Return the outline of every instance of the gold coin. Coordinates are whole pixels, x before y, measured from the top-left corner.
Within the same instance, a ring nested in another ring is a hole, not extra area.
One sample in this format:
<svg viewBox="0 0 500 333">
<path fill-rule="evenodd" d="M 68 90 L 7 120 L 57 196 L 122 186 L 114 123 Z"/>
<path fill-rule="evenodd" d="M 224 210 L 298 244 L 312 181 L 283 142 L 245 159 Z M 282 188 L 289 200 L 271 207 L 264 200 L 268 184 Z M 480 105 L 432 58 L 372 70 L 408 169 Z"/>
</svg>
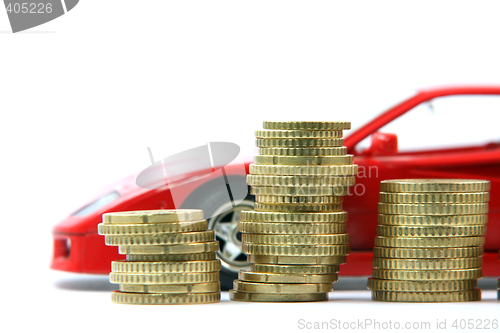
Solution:
<svg viewBox="0 0 500 333">
<path fill-rule="evenodd" d="M 378 224 L 393 225 L 435 226 L 460 225 L 472 225 L 487 224 L 487 215 L 464 215 L 442 216 L 421 216 L 399 215 L 390 215 L 378 214 Z"/>
<path fill-rule="evenodd" d="M 280 294 L 258 293 L 249 293 L 241 292 L 230 290 L 229 295 L 230 300 L 235 301 L 262 302 L 298 302 L 319 301 L 323 301 L 328 300 L 328 293 L 300 294 Z"/>
<path fill-rule="evenodd" d="M 321 131 L 299 130 L 259 130 L 255 132 L 255 138 L 278 138 L 282 139 L 289 138 L 343 138 L 343 131 L 339 130 L 331 131 Z"/>
<path fill-rule="evenodd" d="M 183 233 L 155 234 L 149 235 L 107 235 L 105 238 L 105 244 L 109 246 L 136 245 L 166 245 L 175 244 L 198 243 L 206 242 L 215 240 L 215 234 L 213 230 L 205 231 Z"/>
<path fill-rule="evenodd" d="M 473 268 L 471 269 L 443 270 L 397 270 L 375 269 L 373 271 L 373 277 L 377 279 L 390 280 L 409 280 L 413 281 L 420 280 L 467 280 L 478 279 L 482 277 L 482 268 Z"/>
<path fill-rule="evenodd" d="M 120 284 L 120 291 L 124 292 L 145 293 L 166 293 L 171 294 L 184 293 L 199 293 L 220 292 L 220 282 L 211 282 L 207 283 L 187 284 L 161 284 L 155 285 L 127 284 Z"/>
<path fill-rule="evenodd" d="M 486 234 L 486 225 L 451 226 L 393 226 L 377 225 L 377 234 L 382 236 L 407 237 L 446 237 L 469 236 L 481 236 Z"/>
<path fill-rule="evenodd" d="M 270 147 L 265 147 L 263 148 L 259 148 L 259 154 L 262 155 L 292 156 L 326 156 L 347 155 L 347 147 L 320 147 L 308 148 Z"/>
<path fill-rule="evenodd" d="M 330 284 L 338 280 L 338 275 L 334 273 L 335 274 L 296 274 L 274 273 L 270 273 L 247 271 L 239 271 L 238 277 L 240 280 L 263 283 L 286 283 L 290 284 L 303 283 L 319 283 L 323 284 L 327 283 Z"/>
<path fill-rule="evenodd" d="M 488 211 L 488 204 L 394 204 L 378 203 L 378 209 L 379 213 L 386 214 L 416 215 L 463 215 L 486 214 Z"/>
<path fill-rule="evenodd" d="M 316 275 L 329 274 L 337 274 L 339 269 L 339 265 L 286 265 L 264 264 L 252 264 L 252 271 L 255 272 L 269 273 L 286 274 L 312 274 Z"/>
<path fill-rule="evenodd" d="M 336 212 L 310 213 L 297 213 L 275 212 L 242 211 L 241 210 L 240 215 L 241 221 L 268 222 L 277 222 L 300 223 L 319 223 L 328 222 L 332 223 L 337 222 L 346 222 L 348 217 L 346 211 Z"/>
<path fill-rule="evenodd" d="M 374 246 L 374 256 L 380 258 L 419 258 L 423 259 L 446 258 L 464 258 L 482 256 L 484 251 L 482 247 L 472 247 L 450 248 L 391 248 Z"/>
<path fill-rule="evenodd" d="M 326 122 L 304 121 L 265 121 L 263 124 L 263 129 L 280 130 L 335 130 L 333 131 L 342 130 L 346 130 L 351 128 L 351 122 Z"/>
<path fill-rule="evenodd" d="M 258 222 L 252 222 L 240 221 L 238 224 L 238 231 L 243 233 L 258 234 L 269 234 L 292 235 L 322 234 L 341 234 L 345 232 L 346 228 L 346 223 L 280 223 Z"/>
<path fill-rule="evenodd" d="M 102 215 L 104 223 L 134 224 L 137 223 L 146 223 L 150 224 L 155 223 L 180 222 L 204 220 L 203 211 L 198 209 L 175 209 L 173 210 L 152 210 L 134 211 L 120 212 L 106 213 Z"/>
<path fill-rule="evenodd" d="M 250 174 L 254 174 L 284 176 L 353 176 L 358 174 L 358 165 L 263 165 L 251 163 L 249 167 Z"/>
<path fill-rule="evenodd" d="M 349 244 L 349 234 L 321 235 L 277 235 L 255 234 L 249 234 L 247 233 L 242 235 L 242 242 L 247 243 L 256 244 L 279 245 L 338 245 Z"/>
<path fill-rule="evenodd" d="M 337 196 L 285 196 L 263 195 L 257 195 L 254 200 L 259 203 L 278 204 L 294 204 L 298 205 L 307 204 L 341 204 L 343 201 L 343 197 Z"/>
<path fill-rule="evenodd" d="M 263 293 L 286 294 L 291 294 L 293 293 L 298 294 L 321 293 L 326 293 L 332 290 L 332 283 L 320 284 L 283 284 L 265 283 L 253 282 L 238 280 L 233 280 L 233 291 L 255 293 Z"/>
<path fill-rule="evenodd" d="M 348 245 L 324 245 L 320 246 L 308 245 L 283 246 L 275 245 L 268 245 L 254 244 L 242 243 L 242 251 L 247 254 L 285 256 L 328 256 L 345 255 L 349 254 L 350 248 Z"/>
<path fill-rule="evenodd" d="M 258 155 L 254 155 L 254 161 L 256 164 L 273 165 L 351 165 L 353 162 L 353 155 L 324 156 L 280 156 Z"/>
<path fill-rule="evenodd" d="M 485 237 L 387 237 L 377 236 L 375 239 L 375 246 L 401 248 L 417 248 L 422 247 L 426 248 L 441 247 L 462 247 L 481 246 L 485 244 Z"/>
<path fill-rule="evenodd" d="M 325 139 L 307 138 L 303 138 L 298 139 L 294 138 L 291 139 L 287 138 L 283 139 L 269 138 L 256 138 L 256 146 L 259 147 L 341 147 L 345 141 L 341 138 L 329 138 Z"/>
<path fill-rule="evenodd" d="M 409 204 L 437 204 L 441 203 L 456 204 L 460 204 L 481 203 L 488 202 L 490 197 L 488 192 L 457 193 L 447 193 L 443 192 L 433 193 L 432 192 L 426 193 L 409 193 L 379 192 L 379 198 L 380 202 L 386 203 Z"/>
<path fill-rule="evenodd" d="M 338 186 L 347 186 L 355 184 L 355 176 L 338 177 L 318 176 L 280 176 L 258 175 L 247 175 L 247 184 L 253 186 L 283 186 L 288 187 L 311 186 L 325 186 L 329 187 Z"/>
<path fill-rule="evenodd" d="M 284 205 L 286 204 L 264 204 L 256 202 L 253 208 L 257 211 L 272 212 L 334 212 L 342 210 L 342 204 L 304 204 L 300 205 L 292 204 Z"/>
<path fill-rule="evenodd" d="M 266 264 L 296 265 L 338 265 L 346 263 L 346 256 L 326 256 L 322 257 L 308 256 L 287 256 L 253 255 L 251 254 L 247 256 L 249 262 L 253 263 Z"/>
<path fill-rule="evenodd" d="M 161 261 L 168 262 L 191 261 L 196 261 L 215 260 L 216 256 L 215 252 L 204 252 L 206 253 L 176 254 L 154 254 L 150 255 L 134 254 L 130 254 L 126 256 L 126 260 L 130 262 L 132 261 L 147 262 L 157 262 Z"/>
<path fill-rule="evenodd" d="M 98 233 L 101 235 L 131 235 L 150 234 L 173 233 L 183 232 L 204 231 L 208 229 L 208 224 L 207 220 L 201 220 L 197 221 L 179 222 L 146 224 L 108 224 L 102 223 L 98 224 Z"/>
<path fill-rule="evenodd" d="M 123 292 L 119 291 L 112 291 L 112 302 L 120 304 L 145 304 L 156 305 L 179 304 L 198 304 L 215 303 L 220 301 L 220 292 L 208 293 L 180 294 L 169 294 L 159 293 L 155 294 Z"/>
<path fill-rule="evenodd" d="M 408 281 L 388 280 L 384 280 L 369 278 L 368 281 L 368 289 L 373 290 L 377 290 L 397 292 L 432 292 L 455 291 L 471 290 L 477 288 L 477 280 L 463 280 L 441 281 Z"/>
<path fill-rule="evenodd" d="M 123 246 L 119 246 L 119 253 L 122 254 L 187 254 L 205 252 L 215 252 L 219 250 L 219 244 L 217 240 L 212 242 L 200 243 L 192 243 L 169 245 L 139 245 Z"/>
<path fill-rule="evenodd" d="M 482 257 L 474 257 L 470 258 L 446 259 L 396 259 L 374 258 L 373 261 L 373 268 L 380 269 L 392 269 L 415 270 L 440 270 L 459 269 L 478 268 L 482 267 Z"/>
<path fill-rule="evenodd" d="M 477 301 L 481 300 L 481 292 L 478 288 L 473 290 L 450 292 L 403 292 L 381 291 L 376 290 L 372 291 L 372 300 L 384 301 L 407 302 L 450 302 L 473 301 Z"/>
<path fill-rule="evenodd" d="M 206 272 L 184 273 L 149 273 L 145 274 L 135 273 L 125 273 L 111 272 L 109 276 L 110 283 L 121 284 L 188 284 L 199 283 L 216 282 L 220 281 L 219 272 Z"/>
<path fill-rule="evenodd" d="M 259 187 L 251 186 L 251 194 L 258 195 L 285 196 L 305 196 L 309 197 L 316 196 L 345 196 L 350 194 L 349 186 L 327 186 L 329 187 L 319 186 L 314 187 L 312 186 L 289 187 L 283 186 L 279 186 Z"/>
<path fill-rule="evenodd" d="M 399 179 L 395 180 L 385 180 L 380 183 L 380 191 L 383 192 L 486 192 L 490 190 L 490 182 L 486 180 L 456 179 Z"/>
<path fill-rule="evenodd" d="M 181 273 L 204 272 L 213 272 L 220 271 L 221 267 L 221 263 L 220 260 L 207 260 L 205 261 L 197 261 L 175 262 L 139 262 L 117 261 L 112 261 L 112 272 L 141 273 Z"/>
</svg>

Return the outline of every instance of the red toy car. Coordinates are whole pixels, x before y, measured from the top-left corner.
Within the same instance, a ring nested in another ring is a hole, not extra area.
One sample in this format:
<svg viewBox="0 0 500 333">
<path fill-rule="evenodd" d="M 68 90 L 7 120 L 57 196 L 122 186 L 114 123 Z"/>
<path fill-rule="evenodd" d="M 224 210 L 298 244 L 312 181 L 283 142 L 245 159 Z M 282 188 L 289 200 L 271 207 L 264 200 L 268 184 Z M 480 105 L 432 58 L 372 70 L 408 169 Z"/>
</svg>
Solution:
<svg viewBox="0 0 500 333">
<path fill-rule="evenodd" d="M 500 246 L 500 144 L 497 140 L 498 124 L 493 117 L 500 117 L 500 86 L 462 86 L 420 90 L 411 97 L 399 103 L 345 138 L 345 145 L 359 167 L 356 187 L 352 189 L 353 195 L 345 197 L 344 208 L 350 214 L 346 229 L 351 236 L 352 251 L 340 273 L 345 276 L 369 276 L 372 271 L 372 251 L 376 234 L 378 193 L 380 180 L 402 178 L 463 178 L 486 179 L 491 181 L 491 199 L 489 203 L 489 218 L 483 262 L 484 276 L 500 276 L 498 253 Z M 230 288 L 238 270 L 247 267 L 246 257 L 241 251 L 241 239 L 237 229 L 239 211 L 253 208 L 254 198 L 250 194 L 234 208 L 222 195 L 207 190 L 212 182 L 220 181 L 220 173 L 210 172 L 204 176 L 194 177 L 189 174 L 163 188 L 147 189 L 136 186 L 136 175 L 128 177 L 121 182 L 111 186 L 94 201 L 74 213 L 53 228 L 54 250 L 51 268 L 73 272 L 106 274 L 110 272 L 110 261 L 126 258 L 118 253 L 117 247 L 105 246 L 104 237 L 97 234 L 97 224 L 101 222 L 101 214 L 108 212 L 153 209 L 198 208 L 205 210 L 206 216 L 215 216 L 209 219 L 209 226 L 215 230 L 221 249 L 219 255 L 223 263 L 221 281 L 223 288 Z M 225 166 L 225 181 L 241 177 L 242 165 Z M 398 126 L 402 124 L 403 128 L 397 135 L 382 132 Z M 371 139 L 371 143 L 367 149 L 361 151 L 365 139 Z M 176 207 L 172 199 L 171 190 L 176 187 Z M 247 173 L 250 162 L 244 164 Z M 488 132 L 489 128 L 493 134 L 490 139 Z M 488 110 L 492 103 L 494 109 Z M 490 111 L 498 114 L 486 114 Z M 405 136 L 409 138 L 406 144 Z"/>
</svg>

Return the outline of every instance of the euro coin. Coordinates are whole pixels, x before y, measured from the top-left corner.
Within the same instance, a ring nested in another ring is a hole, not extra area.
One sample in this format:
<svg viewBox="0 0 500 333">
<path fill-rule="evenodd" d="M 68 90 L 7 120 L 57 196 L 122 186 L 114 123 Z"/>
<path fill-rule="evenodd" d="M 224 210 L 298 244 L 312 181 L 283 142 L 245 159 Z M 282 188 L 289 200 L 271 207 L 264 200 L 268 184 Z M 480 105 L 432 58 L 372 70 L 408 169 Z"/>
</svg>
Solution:
<svg viewBox="0 0 500 333">
<path fill-rule="evenodd" d="M 275 245 L 269 245 L 253 244 L 243 243 L 242 248 L 243 252 L 249 254 L 264 255 L 287 256 L 328 256 L 345 255 L 349 254 L 350 247 L 347 245 L 324 245 L 320 246 L 308 245 L 285 246 Z"/>
<path fill-rule="evenodd" d="M 182 294 L 167 294 L 157 293 L 153 294 L 141 293 L 133 293 L 117 291 L 112 291 L 112 302 L 119 304 L 141 304 L 156 305 L 179 304 L 200 304 L 215 303 L 220 301 L 220 292 L 206 293 Z"/>
<path fill-rule="evenodd" d="M 294 204 L 298 205 L 311 204 L 340 204 L 344 201 L 342 197 L 332 196 L 286 196 L 264 195 L 257 195 L 255 198 L 256 202 L 260 203 L 277 204 Z"/>
<path fill-rule="evenodd" d="M 302 186 L 298 187 L 276 186 L 263 187 L 259 186 L 251 186 L 251 194 L 257 195 L 284 196 L 296 196 L 294 197 L 303 196 L 307 197 L 320 196 L 336 196 L 338 197 L 348 195 L 351 193 L 349 186 L 344 186 Z"/>
<path fill-rule="evenodd" d="M 320 283 L 321 284 L 330 284 L 338 280 L 338 274 L 296 274 L 274 273 L 257 272 L 249 271 L 240 271 L 238 275 L 240 280 L 256 282 L 263 283 L 278 283 L 297 284 L 301 283 L 312 284 Z"/>
<path fill-rule="evenodd" d="M 238 224 L 238 231 L 243 233 L 258 234 L 269 234 L 292 235 L 321 234 L 341 234 L 345 232 L 346 228 L 346 223 L 280 223 L 258 222 L 252 222 L 240 221 Z"/>
<path fill-rule="evenodd" d="M 404 292 L 382 291 L 376 290 L 372 291 L 372 299 L 380 301 L 407 302 L 452 302 L 475 301 L 481 300 L 481 292 L 478 288 L 473 290 L 450 292 Z"/>
<path fill-rule="evenodd" d="M 298 130 L 259 130 L 255 132 L 255 138 L 277 138 L 281 139 L 290 138 L 342 138 L 343 136 L 343 131 L 339 130 L 331 131 L 320 131 Z"/>
<path fill-rule="evenodd" d="M 216 260 L 216 255 L 215 251 L 211 252 L 184 254 L 152 254 L 148 255 L 138 254 L 130 254 L 126 256 L 128 262 L 134 261 L 147 262 L 152 262 L 165 261 L 170 262 L 193 261 Z"/>
<path fill-rule="evenodd" d="M 112 261 L 112 272 L 142 273 L 181 273 L 204 272 L 218 272 L 221 268 L 221 264 L 220 260 L 208 260 L 204 261 L 197 261 L 175 262 L 140 262 L 118 261 Z"/>
<path fill-rule="evenodd" d="M 485 237 L 385 237 L 377 236 L 375 239 L 375 246 L 399 248 L 417 248 L 421 247 L 425 248 L 442 247 L 462 247 L 481 246 L 485 244 Z"/>
<path fill-rule="evenodd" d="M 102 223 L 98 224 L 98 233 L 101 235 L 131 235 L 154 234 L 173 233 L 186 232 L 203 231 L 207 230 L 208 226 L 207 220 L 198 220 L 200 221 L 176 222 L 167 223 L 139 224 L 108 224 Z"/>
<path fill-rule="evenodd" d="M 271 165 L 255 164 L 253 163 L 249 165 L 250 174 L 259 175 L 257 174 L 266 175 L 289 176 L 353 176 L 358 174 L 358 165 Z"/>
<path fill-rule="evenodd" d="M 338 265 L 287 265 L 265 264 L 252 264 L 252 271 L 255 272 L 286 274 L 337 274 L 339 269 Z"/>
<path fill-rule="evenodd" d="M 202 220 L 204 219 L 203 210 L 193 209 L 176 209 L 174 210 L 147 210 L 139 211 L 117 212 L 103 214 L 103 223 L 116 223 L 123 224 L 146 223 L 148 224 L 157 223 L 180 222 Z"/>
<path fill-rule="evenodd" d="M 322 293 L 326 293 L 332 290 L 332 283 L 318 284 L 288 284 L 266 283 L 253 282 L 238 280 L 233 280 L 233 291 L 256 293 L 290 294 L 294 293 L 297 294 Z"/>
<path fill-rule="evenodd" d="M 442 192 L 434 193 L 401 193 L 379 192 L 379 198 L 380 202 L 386 203 L 409 204 L 436 204 L 440 203 L 457 204 L 484 203 L 489 201 L 489 192 L 457 193 L 446 193 Z"/>
<path fill-rule="evenodd" d="M 386 214 L 416 215 L 463 215 L 486 214 L 488 211 L 488 204 L 479 203 L 477 204 L 395 204 L 379 203 L 378 206 L 379 213 Z"/>
<path fill-rule="evenodd" d="M 282 245 L 308 245 L 312 244 L 317 245 L 338 245 L 349 244 L 349 234 L 323 235 L 277 235 L 255 234 L 242 234 L 242 240 L 244 243 L 255 244 Z"/>
<path fill-rule="evenodd" d="M 303 166 L 312 165 L 349 165 L 353 163 L 353 155 L 324 156 L 279 156 L 259 155 L 254 156 L 254 161 L 256 164 L 275 165 L 305 165 Z"/>
<path fill-rule="evenodd" d="M 448 258 L 465 258 L 482 256 L 484 252 L 483 247 L 472 247 L 450 248 L 391 248 L 374 246 L 374 256 L 378 258 L 413 258 L 417 259 L 419 258 L 423 259 Z"/>
<path fill-rule="evenodd" d="M 264 139 L 256 138 L 256 146 L 259 147 L 341 147 L 344 142 L 342 138 L 338 138 L 318 139 L 314 138 L 298 139 L 273 139 L 275 138 Z"/>
<path fill-rule="evenodd" d="M 472 225 L 482 225 L 487 223 L 487 215 L 483 214 L 479 215 L 455 215 L 441 216 L 433 215 L 435 216 L 425 215 L 416 216 L 406 215 L 392 215 L 378 214 L 378 223 L 382 225 L 416 226 L 439 226 Z"/>
<path fill-rule="evenodd" d="M 341 177 L 315 176 L 280 176 L 258 175 L 247 175 L 247 184 L 253 186 L 281 186 L 288 187 L 311 186 L 315 187 L 320 186 L 334 187 L 335 186 L 349 186 L 355 184 L 355 177 L 351 176 Z"/>
<path fill-rule="evenodd" d="M 170 294 L 187 293 L 205 293 L 220 292 L 220 282 L 211 282 L 207 283 L 187 284 L 165 284 L 151 285 L 129 284 L 124 284 L 120 285 L 120 291 L 124 292 L 145 293 L 166 293 Z"/>
<path fill-rule="evenodd" d="M 299 294 L 294 293 L 290 294 L 280 294 L 258 293 L 251 293 L 241 292 L 230 290 L 229 295 L 230 300 L 237 301 L 265 302 L 298 302 L 319 301 L 323 301 L 328 300 L 328 293 Z"/>
<path fill-rule="evenodd" d="M 339 212 L 331 212 L 309 213 L 300 213 L 278 212 L 268 212 L 246 211 L 245 210 L 240 212 L 240 217 L 241 221 L 268 222 L 304 223 L 320 223 L 327 222 L 325 223 L 346 222 L 347 220 L 347 212 L 343 211 Z"/>
<path fill-rule="evenodd" d="M 377 228 L 377 234 L 381 236 L 398 237 L 457 237 L 478 236 L 486 235 L 486 225 L 453 226 L 391 226 L 379 225 Z"/>
<path fill-rule="evenodd" d="M 186 254 L 206 252 L 215 252 L 219 250 L 219 244 L 217 240 L 212 242 L 198 243 L 192 243 L 169 245 L 139 245 L 123 246 L 119 246 L 119 253 L 122 254 Z"/>
<path fill-rule="evenodd" d="M 264 129 L 279 130 L 309 130 L 330 131 L 347 130 L 351 128 L 351 123 L 342 121 L 338 122 L 327 122 L 305 121 L 266 121 L 262 124 Z"/>
<path fill-rule="evenodd" d="M 482 266 L 482 257 L 473 257 L 469 258 L 445 259 L 398 259 L 376 258 L 373 259 L 373 268 L 378 269 L 391 269 L 414 270 L 440 270 L 459 269 L 478 268 Z"/>
<path fill-rule="evenodd" d="M 206 272 L 184 273 L 149 273 L 145 274 L 133 273 L 128 273 L 110 272 L 109 278 L 111 283 L 120 284 L 191 284 L 196 283 L 219 282 L 219 272 Z"/>
<path fill-rule="evenodd" d="M 247 257 L 249 262 L 253 263 L 266 264 L 291 265 L 338 265 L 346 263 L 346 256 L 326 256 L 322 257 L 308 256 L 284 256 L 262 255 L 255 255 L 249 254 Z"/>
<path fill-rule="evenodd" d="M 182 233 L 159 234 L 147 235 L 107 235 L 105 238 L 106 245 L 116 246 L 129 245 L 168 245 L 175 244 L 198 243 L 206 242 L 215 240 L 215 235 L 214 231 L 210 230 L 209 231 L 205 231 Z"/>
<path fill-rule="evenodd" d="M 289 205 L 283 204 L 265 204 L 256 202 L 253 208 L 257 211 L 272 212 L 334 212 L 342 210 L 342 204 L 304 204 L 300 205 L 288 204 Z"/>
<path fill-rule="evenodd" d="M 324 156 L 347 155 L 347 147 L 327 147 L 299 148 L 277 147 L 265 147 L 263 148 L 259 148 L 259 154 L 262 155 L 292 156 Z"/>
<path fill-rule="evenodd" d="M 380 190 L 383 192 L 486 192 L 490 190 L 490 182 L 486 180 L 455 179 L 454 179 L 400 179 L 396 180 L 385 180 L 380 183 Z"/>
<path fill-rule="evenodd" d="M 477 279 L 482 277 L 482 268 L 473 268 L 471 269 L 443 270 L 396 270 L 374 269 L 373 272 L 373 278 L 387 280 L 409 280 L 413 281 L 422 280 L 468 280 Z"/>
<path fill-rule="evenodd" d="M 409 281 L 389 280 L 385 280 L 369 278 L 368 281 L 368 289 L 372 290 L 376 290 L 398 292 L 441 292 L 458 291 L 471 290 L 477 288 L 477 280 L 461 280 L 439 281 Z"/>
</svg>

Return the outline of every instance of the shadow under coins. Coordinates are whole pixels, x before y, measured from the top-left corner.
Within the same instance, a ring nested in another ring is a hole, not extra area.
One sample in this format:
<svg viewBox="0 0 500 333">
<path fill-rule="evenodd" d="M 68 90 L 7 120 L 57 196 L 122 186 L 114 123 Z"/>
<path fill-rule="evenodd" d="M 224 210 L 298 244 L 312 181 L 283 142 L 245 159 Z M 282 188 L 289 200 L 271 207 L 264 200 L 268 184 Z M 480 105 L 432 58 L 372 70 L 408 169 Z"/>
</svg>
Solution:
<svg viewBox="0 0 500 333">
<path fill-rule="evenodd" d="M 60 279 L 55 283 L 55 287 L 61 289 L 77 291 L 86 291 L 109 292 L 117 289 L 117 285 L 110 283 L 108 276 L 98 276 L 100 277 L 88 276 L 89 277 L 83 276 L 85 277 L 77 277 Z"/>
</svg>

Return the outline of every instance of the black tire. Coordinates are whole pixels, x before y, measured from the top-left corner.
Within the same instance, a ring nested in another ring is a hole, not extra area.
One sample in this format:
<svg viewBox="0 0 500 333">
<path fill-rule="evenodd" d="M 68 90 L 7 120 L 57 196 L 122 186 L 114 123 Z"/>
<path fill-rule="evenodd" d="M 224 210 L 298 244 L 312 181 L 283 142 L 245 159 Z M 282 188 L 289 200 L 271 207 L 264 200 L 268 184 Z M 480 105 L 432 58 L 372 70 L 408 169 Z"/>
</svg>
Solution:
<svg viewBox="0 0 500 333">
<path fill-rule="evenodd" d="M 198 209 L 202 209 L 206 218 L 208 219 L 210 229 L 217 229 L 217 226 L 223 219 L 231 214 L 239 214 L 239 210 L 243 209 L 252 209 L 255 201 L 254 196 L 248 193 L 245 199 L 238 205 L 234 208 L 228 198 L 228 192 L 223 190 L 218 186 L 219 182 L 212 181 L 201 186 L 197 189 L 186 199 L 181 208 Z M 222 253 L 217 254 L 222 264 L 222 268 L 220 274 L 221 290 L 228 290 L 233 288 L 233 280 L 237 279 L 239 269 L 244 269 L 251 266 L 246 260 L 246 255 L 242 253 L 233 261 L 225 259 Z M 219 242 L 221 252 L 222 252 L 227 243 L 216 230 L 216 237 Z M 212 217 L 211 216 L 223 207 L 233 207 L 232 209 Z M 229 183 L 234 182 L 236 177 L 240 182 L 242 177 L 236 176 L 227 176 Z M 238 237 L 240 243 L 241 241 L 241 233 L 237 232 L 232 238 Z M 231 247 L 238 244 L 235 242 L 231 242 Z M 241 250 L 241 242 L 238 248 Z"/>
</svg>

